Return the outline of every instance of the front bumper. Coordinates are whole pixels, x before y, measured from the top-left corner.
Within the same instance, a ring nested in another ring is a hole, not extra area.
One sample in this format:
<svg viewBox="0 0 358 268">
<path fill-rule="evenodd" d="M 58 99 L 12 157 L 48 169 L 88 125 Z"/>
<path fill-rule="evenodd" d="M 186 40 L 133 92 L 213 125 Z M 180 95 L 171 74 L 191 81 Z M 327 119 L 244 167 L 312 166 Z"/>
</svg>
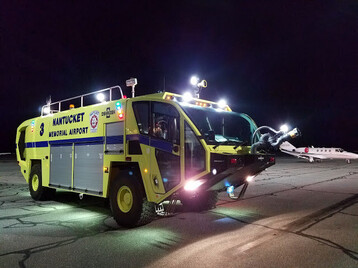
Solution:
<svg viewBox="0 0 358 268">
<path fill-rule="evenodd" d="M 229 186 L 234 186 L 235 188 L 245 183 L 246 178 L 249 176 L 253 176 L 258 174 L 267 168 L 275 164 L 275 159 L 273 155 L 263 155 L 259 154 L 249 155 L 230 155 L 216 154 L 212 153 L 211 156 L 210 167 L 211 165 L 211 173 L 206 175 L 202 179 L 206 181 L 199 187 L 204 190 L 225 190 Z M 213 172 L 214 168 L 216 171 Z M 215 175 L 212 173 L 216 173 Z"/>
</svg>

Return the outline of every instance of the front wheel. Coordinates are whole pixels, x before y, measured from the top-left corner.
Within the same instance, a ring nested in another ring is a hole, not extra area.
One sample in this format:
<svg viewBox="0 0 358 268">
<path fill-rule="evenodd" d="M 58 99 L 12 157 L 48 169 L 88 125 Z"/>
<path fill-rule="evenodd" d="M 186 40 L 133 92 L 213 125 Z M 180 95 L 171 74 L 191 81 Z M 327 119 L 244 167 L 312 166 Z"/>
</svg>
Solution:
<svg viewBox="0 0 358 268">
<path fill-rule="evenodd" d="M 123 177 L 125 178 L 119 178 L 113 182 L 111 187 L 110 194 L 110 204 L 112 213 L 114 218 L 118 224 L 130 228 L 143 225 L 148 223 L 152 221 L 155 216 L 155 212 L 154 203 L 148 202 L 145 197 L 144 192 L 140 184 L 135 177 L 131 178 Z"/>
<path fill-rule="evenodd" d="M 42 184 L 42 175 L 41 166 L 37 164 L 32 167 L 29 180 L 29 189 L 31 197 L 35 200 L 47 200 L 51 198 L 54 194 L 56 190 L 45 187 Z"/>
</svg>

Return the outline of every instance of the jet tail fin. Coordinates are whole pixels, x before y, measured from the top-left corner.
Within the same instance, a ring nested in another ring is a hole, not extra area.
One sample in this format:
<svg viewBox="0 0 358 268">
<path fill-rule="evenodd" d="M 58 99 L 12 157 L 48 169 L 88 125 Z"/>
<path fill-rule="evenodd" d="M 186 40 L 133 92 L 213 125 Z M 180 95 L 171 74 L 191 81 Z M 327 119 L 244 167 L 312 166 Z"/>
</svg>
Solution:
<svg viewBox="0 0 358 268">
<path fill-rule="evenodd" d="M 284 142 L 280 145 L 280 149 L 290 151 L 292 151 L 297 148 L 290 143 L 286 141 Z"/>
</svg>

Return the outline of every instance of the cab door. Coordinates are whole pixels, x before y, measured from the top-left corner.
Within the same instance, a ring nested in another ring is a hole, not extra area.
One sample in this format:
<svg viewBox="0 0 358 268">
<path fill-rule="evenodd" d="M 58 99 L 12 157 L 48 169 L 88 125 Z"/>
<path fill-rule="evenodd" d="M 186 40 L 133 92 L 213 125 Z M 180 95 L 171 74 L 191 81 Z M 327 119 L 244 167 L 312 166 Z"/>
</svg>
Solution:
<svg viewBox="0 0 358 268">
<path fill-rule="evenodd" d="M 140 134 L 139 141 L 145 149 L 143 154 L 148 158 L 150 183 L 154 192 L 164 194 L 172 189 L 180 183 L 182 176 L 181 167 L 183 166 L 180 154 L 180 114 L 174 106 L 168 103 L 157 101 L 137 101 L 133 103 L 133 108 L 137 122 L 137 124 Z"/>
<path fill-rule="evenodd" d="M 181 168 L 180 145 L 180 117 L 179 113 L 175 107 L 168 103 L 151 101 L 150 147 L 155 156 L 155 161 L 158 166 L 160 174 L 152 174 L 155 183 L 155 176 L 161 178 L 166 193 L 179 184 L 181 180 Z"/>
</svg>

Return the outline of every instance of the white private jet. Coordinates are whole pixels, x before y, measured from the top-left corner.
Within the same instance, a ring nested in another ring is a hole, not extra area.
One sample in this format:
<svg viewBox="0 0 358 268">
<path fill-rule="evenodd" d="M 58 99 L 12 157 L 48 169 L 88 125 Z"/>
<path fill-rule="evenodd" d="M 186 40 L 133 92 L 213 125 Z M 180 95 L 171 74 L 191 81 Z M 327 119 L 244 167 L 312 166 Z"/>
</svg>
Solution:
<svg viewBox="0 0 358 268">
<path fill-rule="evenodd" d="M 315 160 L 319 161 L 325 159 L 345 159 L 347 163 L 350 163 L 352 159 L 358 159 L 358 154 L 347 152 L 340 148 L 325 148 L 305 147 L 296 148 L 293 145 L 286 141 L 286 142 L 282 143 L 280 147 L 280 151 L 295 156 L 299 158 L 307 159 L 311 163 L 315 161 Z"/>
</svg>

